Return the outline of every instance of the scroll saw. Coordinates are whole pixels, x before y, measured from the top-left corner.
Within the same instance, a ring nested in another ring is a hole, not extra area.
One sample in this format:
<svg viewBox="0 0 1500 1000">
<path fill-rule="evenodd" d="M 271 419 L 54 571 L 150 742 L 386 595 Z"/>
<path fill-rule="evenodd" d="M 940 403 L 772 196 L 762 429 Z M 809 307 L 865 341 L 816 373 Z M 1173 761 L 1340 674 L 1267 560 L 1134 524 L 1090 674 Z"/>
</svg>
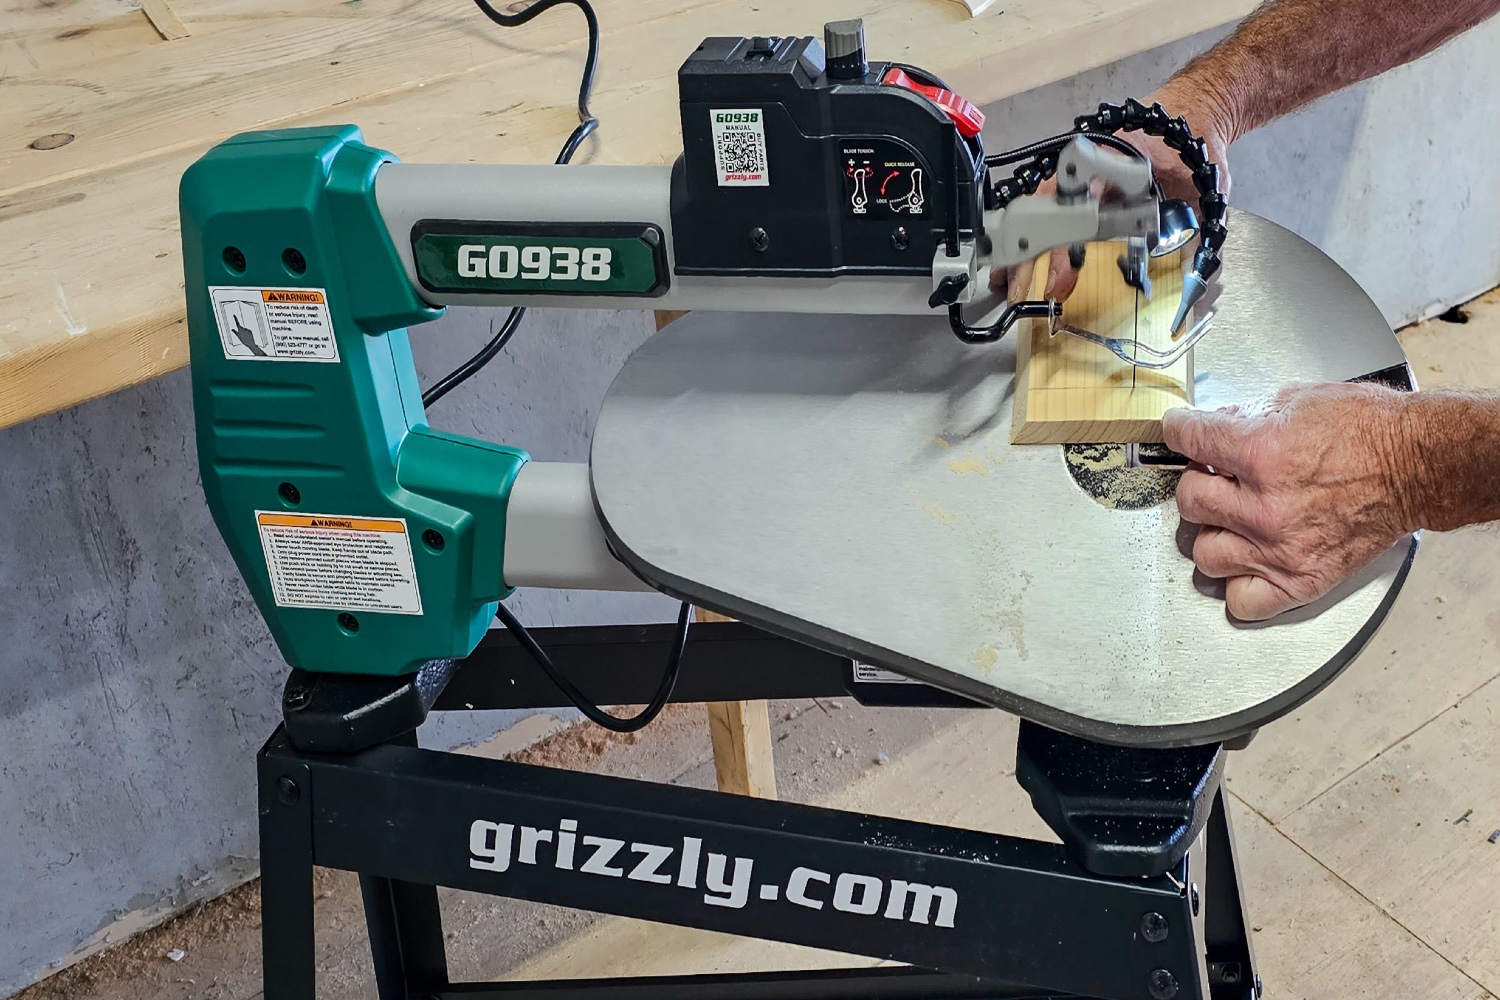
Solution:
<svg viewBox="0 0 1500 1000">
<path fill-rule="evenodd" d="M 995 301 L 987 275 L 1060 246 L 1120 240 L 1122 281 L 1145 295 L 1143 258 L 1197 236 L 1171 327 L 1197 354 L 1198 402 L 1212 406 L 1300 379 L 1376 378 L 1411 386 L 1399 345 L 1367 297 L 1329 260 L 1288 231 L 1228 208 L 1202 143 L 1157 105 L 1102 105 L 1061 136 L 986 156 L 978 110 L 919 67 L 867 60 L 860 22 L 833 22 L 814 38 L 706 38 L 678 71 L 683 153 L 671 167 L 401 164 L 350 127 L 249 132 L 217 146 L 188 170 L 180 186 L 188 319 L 202 483 L 213 516 L 292 672 L 284 698 L 285 724 L 260 755 L 263 870 L 268 1000 L 312 997 L 311 864 L 361 871 L 382 998 L 450 994 L 433 884 L 449 885 L 897 959 L 925 969 L 853 973 L 837 988 L 820 979 L 671 982 L 670 990 L 774 996 L 1258 997 L 1219 781 L 1224 748 L 1319 691 L 1371 638 L 1405 575 L 1414 540 L 1317 605 L 1261 626 L 1233 622 L 1180 547 L 1169 473 L 1108 447 L 1095 457 L 1007 443 L 1017 321 L 1057 322 L 1058 303 Z M 728 802 L 694 792 L 417 751 L 412 732 L 429 711 L 585 703 L 599 704 L 850 694 L 869 703 L 995 705 L 1023 716 L 1017 774 L 1064 847 L 782 805 Z M 604 400 L 588 465 L 536 463 L 522 450 L 430 428 L 405 333 L 451 305 L 690 310 L 632 355 Z M 499 602 L 525 586 L 659 590 L 740 621 L 678 628 L 524 631 Z M 1117 132 L 1157 135 L 1184 158 L 1199 190 L 1197 213 L 1163 198 L 1147 163 Z M 648 847 L 657 864 L 629 875 L 598 853 L 575 868 L 575 833 L 583 844 Z M 1219 285 L 1212 337 L 1201 311 L 1210 282 Z M 759 871 L 757 904 L 736 881 Z M 1232 220 L 1232 266 L 1217 274 Z M 1116 503 L 1122 484 L 1147 500 Z"/>
</svg>

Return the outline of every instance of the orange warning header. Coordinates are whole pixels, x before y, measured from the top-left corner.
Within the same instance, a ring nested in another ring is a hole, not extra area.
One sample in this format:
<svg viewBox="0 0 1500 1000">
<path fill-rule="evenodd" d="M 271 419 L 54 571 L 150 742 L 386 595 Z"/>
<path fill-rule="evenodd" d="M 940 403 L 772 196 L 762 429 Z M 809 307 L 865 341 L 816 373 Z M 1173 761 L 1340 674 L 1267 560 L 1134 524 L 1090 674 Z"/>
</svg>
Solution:
<svg viewBox="0 0 1500 1000">
<path fill-rule="evenodd" d="M 307 515 L 259 513 L 257 519 L 260 526 L 332 529 L 405 533 L 405 526 L 401 520 L 346 517 L 334 515 Z"/>
<path fill-rule="evenodd" d="M 270 303 L 305 303 L 320 304 L 325 302 L 323 292 L 315 290 L 284 290 L 262 289 L 263 301 Z"/>
</svg>

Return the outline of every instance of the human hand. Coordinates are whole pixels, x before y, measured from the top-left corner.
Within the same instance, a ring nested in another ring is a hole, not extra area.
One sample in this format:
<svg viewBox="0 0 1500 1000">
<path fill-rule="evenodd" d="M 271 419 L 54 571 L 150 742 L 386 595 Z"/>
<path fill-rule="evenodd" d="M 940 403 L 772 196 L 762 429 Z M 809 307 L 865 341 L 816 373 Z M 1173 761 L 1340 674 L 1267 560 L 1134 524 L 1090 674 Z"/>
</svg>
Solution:
<svg viewBox="0 0 1500 1000">
<path fill-rule="evenodd" d="M 1208 576 L 1225 579 L 1228 611 L 1237 619 L 1257 622 L 1315 600 L 1367 565 L 1417 525 L 1409 478 L 1420 459 L 1405 420 L 1412 395 L 1369 384 L 1288 384 L 1267 399 L 1218 411 L 1170 410 L 1162 418 L 1166 445 L 1194 461 L 1177 486 L 1177 502 L 1183 520 L 1202 525 L 1191 552 L 1197 568 Z"/>
<path fill-rule="evenodd" d="M 1233 135 L 1226 117 L 1206 94 L 1187 82 L 1173 80 L 1143 100 L 1147 106 L 1159 101 L 1170 114 L 1184 117 L 1195 135 L 1204 140 L 1209 160 L 1219 165 L 1221 190 L 1227 196 L 1231 187 L 1226 152 Z M 1190 172 L 1182 162 L 1179 154 L 1160 139 L 1137 132 L 1120 132 L 1120 137 L 1142 151 L 1150 160 L 1154 174 L 1166 197 L 1184 199 L 1198 211 L 1198 194 Z M 1046 299 L 1064 301 L 1070 296 L 1077 283 L 1081 261 L 1075 256 L 1070 260 L 1070 247 L 1062 246 L 1042 255 L 1048 259 L 1049 272 L 1043 295 Z M 1004 292 L 1011 303 L 1030 297 L 1036 261 L 1029 261 L 1012 267 L 991 269 L 990 286 L 997 292 Z M 1037 195 L 1053 195 L 1056 190 L 1055 179 L 1049 179 L 1039 187 Z"/>
</svg>

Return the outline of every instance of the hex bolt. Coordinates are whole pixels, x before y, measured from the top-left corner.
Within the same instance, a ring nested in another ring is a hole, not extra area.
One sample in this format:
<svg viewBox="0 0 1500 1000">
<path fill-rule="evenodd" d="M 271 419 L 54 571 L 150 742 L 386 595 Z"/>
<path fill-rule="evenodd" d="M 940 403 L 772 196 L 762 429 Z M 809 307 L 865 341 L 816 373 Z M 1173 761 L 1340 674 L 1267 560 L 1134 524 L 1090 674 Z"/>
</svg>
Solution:
<svg viewBox="0 0 1500 1000">
<path fill-rule="evenodd" d="M 286 805 L 293 805 L 300 799 L 300 790 L 297 784 L 289 777 L 283 776 L 278 779 L 277 786 L 277 794 L 279 801 Z"/>
<path fill-rule="evenodd" d="M 1172 1000 L 1178 993 L 1179 989 L 1177 981 L 1171 972 L 1165 969 L 1157 968 L 1150 973 L 1148 979 L 1148 988 L 1151 996 L 1156 1000 Z"/>
<path fill-rule="evenodd" d="M 754 227 L 749 234 L 749 243 L 752 249 L 758 252 L 764 252 L 768 249 L 770 241 L 769 235 L 765 229 L 760 227 Z"/>
<path fill-rule="evenodd" d="M 910 237 L 905 227 L 901 226 L 897 226 L 891 234 L 890 241 L 892 248 L 898 251 L 903 251 L 907 249 L 910 243 Z"/>
<path fill-rule="evenodd" d="M 1153 911 L 1145 914 L 1141 922 L 1140 933 L 1147 942 L 1154 943 L 1159 943 L 1167 939 L 1169 932 L 1169 926 L 1167 920 L 1162 914 Z"/>
<path fill-rule="evenodd" d="M 304 708 L 311 701 L 312 689 L 303 685 L 298 685 L 287 689 L 284 694 L 283 701 L 283 709 L 294 711 Z"/>
</svg>

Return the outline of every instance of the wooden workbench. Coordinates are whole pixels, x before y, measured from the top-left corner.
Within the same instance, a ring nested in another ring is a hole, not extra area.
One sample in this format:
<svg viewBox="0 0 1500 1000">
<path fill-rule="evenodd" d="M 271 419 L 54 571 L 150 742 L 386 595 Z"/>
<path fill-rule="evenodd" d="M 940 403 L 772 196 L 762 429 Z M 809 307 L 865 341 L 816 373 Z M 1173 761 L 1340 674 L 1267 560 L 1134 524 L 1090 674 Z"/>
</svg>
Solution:
<svg viewBox="0 0 1500 1000">
<path fill-rule="evenodd" d="M 62 4 L 25 1 L 0 24 L 0 427 L 21 422 L 171 371 L 187 363 L 176 189 L 182 171 L 209 146 L 237 132 L 261 127 L 355 122 L 370 142 L 413 161 L 550 161 L 570 128 L 585 35 L 577 10 L 562 7 L 519 29 L 500 30 L 463 0 L 278 0 L 145 0 L 77 0 Z M 676 68 L 702 37 L 717 34 L 819 34 L 827 19 L 864 16 L 872 56 L 913 62 L 941 75 L 975 103 L 990 102 L 1243 16 L 1253 0 L 1007 0 L 974 19 L 954 0 L 596 0 L 603 32 L 601 66 L 593 107 L 603 126 L 579 159 L 615 163 L 670 163 L 680 148 L 675 86 Z"/>
</svg>

